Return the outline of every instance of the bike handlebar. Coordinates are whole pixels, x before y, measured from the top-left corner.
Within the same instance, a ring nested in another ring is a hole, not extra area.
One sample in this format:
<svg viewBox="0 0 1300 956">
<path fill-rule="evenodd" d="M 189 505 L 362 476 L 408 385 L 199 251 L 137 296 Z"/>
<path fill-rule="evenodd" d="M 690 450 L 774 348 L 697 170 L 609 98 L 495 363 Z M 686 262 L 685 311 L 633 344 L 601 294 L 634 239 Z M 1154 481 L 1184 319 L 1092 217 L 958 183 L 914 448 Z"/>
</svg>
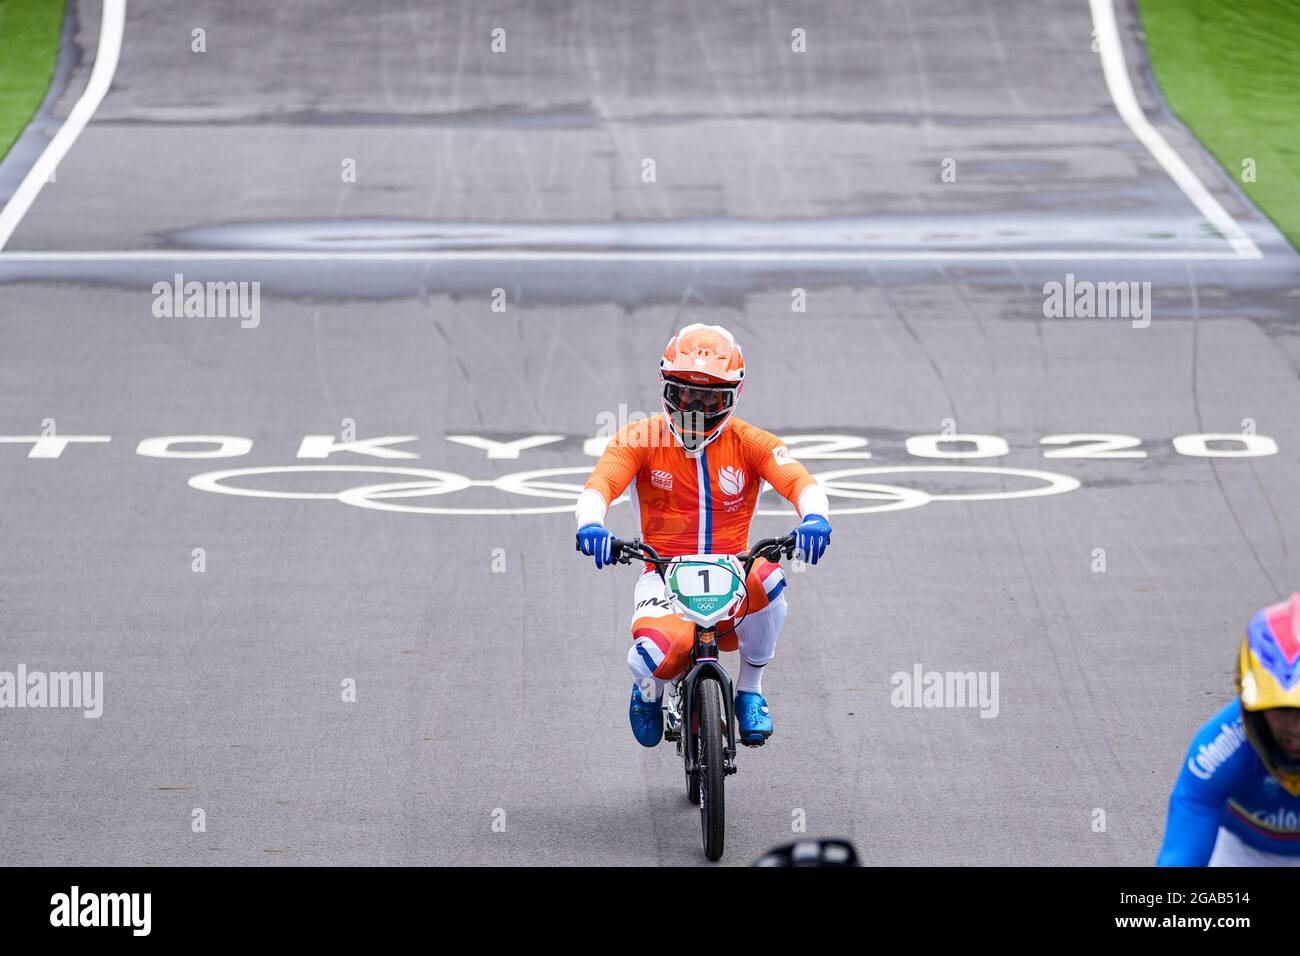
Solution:
<svg viewBox="0 0 1300 956">
<path fill-rule="evenodd" d="M 739 553 L 734 556 L 742 561 L 747 577 L 756 559 L 762 557 L 777 563 L 783 555 L 788 559 L 793 557 L 796 541 L 796 535 L 791 533 L 785 536 L 763 539 L 753 544 L 748 551 Z M 629 564 L 635 559 L 643 560 L 654 565 L 662 576 L 665 567 L 673 558 L 661 558 L 655 549 L 638 539 L 626 541 L 615 538 L 612 542 L 612 561 L 622 564 Z"/>
</svg>

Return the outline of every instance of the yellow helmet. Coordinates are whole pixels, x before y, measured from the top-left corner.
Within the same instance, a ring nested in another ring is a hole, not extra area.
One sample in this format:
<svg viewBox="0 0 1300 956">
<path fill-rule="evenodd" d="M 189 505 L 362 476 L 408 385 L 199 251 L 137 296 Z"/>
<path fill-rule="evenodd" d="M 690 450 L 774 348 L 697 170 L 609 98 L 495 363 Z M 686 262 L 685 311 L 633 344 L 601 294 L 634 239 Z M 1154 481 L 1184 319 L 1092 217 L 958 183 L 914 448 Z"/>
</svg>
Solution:
<svg viewBox="0 0 1300 956">
<path fill-rule="evenodd" d="M 1246 735 L 1267 769 L 1290 794 L 1300 797 L 1300 760 L 1287 755 L 1274 740 L 1262 712 L 1276 708 L 1300 708 L 1300 594 L 1293 594 L 1289 600 L 1263 609 L 1253 617 L 1240 647 L 1237 680 Z"/>
</svg>

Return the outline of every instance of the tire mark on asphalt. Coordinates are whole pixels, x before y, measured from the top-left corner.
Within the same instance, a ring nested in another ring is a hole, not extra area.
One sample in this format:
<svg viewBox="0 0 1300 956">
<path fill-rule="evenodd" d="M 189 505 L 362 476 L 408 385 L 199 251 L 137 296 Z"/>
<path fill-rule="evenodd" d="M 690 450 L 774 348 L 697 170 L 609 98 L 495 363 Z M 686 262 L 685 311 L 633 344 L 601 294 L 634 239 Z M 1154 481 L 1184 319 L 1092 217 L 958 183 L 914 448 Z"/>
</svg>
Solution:
<svg viewBox="0 0 1300 956">
<path fill-rule="evenodd" d="M 312 314 L 312 324 L 316 374 L 323 395 L 332 415 L 335 420 L 339 418 L 337 409 L 323 371 L 323 357 L 319 325 L 320 307 L 315 307 Z"/>
<path fill-rule="evenodd" d="M 1199 431 L 1205 434 L 1205 426 L 1200 404 L 1198 375 L 1199 355 L 1199 328 L 1200 324 L 1199 293 L 1193 265 L 1189 260 L 1185 265 L 1191 298 L 1192 318 L 1192 341 L 1190 386 L 1193 405 Z M 1272 576 L 1246 531 L 1223 484 L 1216 458 L 1208 458 L 1216 486 L 1236 528 L 1264 577 L 1274 590 L 1279 599 L 1283 597 L 1284 593 Z M 1276 528 L 1276 514 L 1269 501 L 1269 511 L 1274 514 Z"/>
<path fill-rule="evenodd" d="M 488 426 L 478 402 L 474 389 L 474 382 L 469 370 L 462 359 L 440 320 L 434 319 L 432 324 L 447 347 L 449 357 L 455 364 L 459 370 L 466 386 L 464 393 L 471 401 L 480 427 L 487 431 Z"/>
<path fill-rule="evenodd" d="M 509 368 L 514 364 L 510 359 L 496 344 L 494 338 L 486 335 L 480 327 L 480 323 L 470 320 L 468 324 L 473 334 L 501 363 L 501 368 Z M 537 416 L 538 423 L 545 420 L 535 391 L 530 389 L 519 389 L 531 405 Z M 515 341 L 522 341 L 518 337 Z"/>
<path fill-rule="evenodd" d="M 632 199 L 631 203 L 637 215 L 652 218 L 642 200 L 651 194 L 658 199 L 659 213 L 666 218 L 672 213 L 667 206 L 667 190 L 653 190 L 649 194 L 644 190 L 620 190 L 619 169 L 630 160 L 629 166 L 638 171 L 636 177 L 638 183 L 641 164 L 635 153 L 630 153 L 615 131 L 617 124 L 611 123 L 611 112 L 600 92 L 605 85 L 595 48 L 600 42 L 594 35 L 591 17 L 591 3 L 584 3 L 583 11 L 582 51 L 591 84 L 591 99 L 596 107 L 595 111 L 619 160 L 618 164 L 611 164 L 609 171 L 610 179 L 611 205 L 615 219 L 623 218 L 619 200 Z M 634 134 L 631 148 L 636 150 L 640 143 L 637 127 L 631 127 Z"/>
<path fill-rule="evenodd" d="M 925 358 L 942 389 L 954 421 L 958 419 L 954 398 L 950 388 L 938 364 L 919 336 L 917 332 L 902 310 L 898 306 L 885 283 L 881 281 L 875 265 L 867 265 L 873 281 L 902 326 Z"/>
<path fill-rule="evenodd" d="M 923 53 L 918 40 L 916 27 L 912 15 L 912 5 L 910 0 L 902 0 L 902 4 L 908 41 L 916 69 L 915 77 L 917 81 L 924 124 L 929 125 L 932 121 L 932 103 L 930 97 L 930 81 L 925 65 Z"/>
<path fill-rule="evenodd" d="M 1050 352 L 1046 344 L 1043 332 L 1043 317 L 1040 311 L 1034 318 L 1032 323 L 1039 348 L 1040 358 L 1040 367 L 1044 374 L 1039 380 L 1038 394 L 1041 394 L 1041 382 L 1046 381 L 1051 381 L 1050 368 Z M 1031 296 L 1032 292 L 1030 285 L 1017 263 L 1009 260 L 1007 267 L 1019 284 L 1022 292 L 1026 297 Z M 1043 401 L 1035 401 L 1032 406 L 1037 412 L 1048 406 Z M 1044 427 L 1043 419 L 1040 414 L 1036 419 L 1040 433 Z"/>
<path fill-rule="evenodd" d="M 450 171 L 444 175 L 435 177 L 436 183 L 435 189 L 431 191 L 426 208 L 426 217 L 433 220 L 441 218 L 437 213 L 438 205 L 449 183 L 458 182 L 461 177 L 455 151 L 452 147 L 454 140 L 454 130 L 448 130 L 435 135 L 435 143 L 440 136 L 442 143 L 441 157 L 443 169 Z M 456 44 L 456 61 L 452 71 L 448 111 L 454 114 L 462 111 L 461 89 L 465 73 L 465 60 L 468 44 Z"/>
<path fill-rule="evenodd" d="M 1001 378 L 996 349 L 990 339 L 984 323 L 963 292 L 959 284 L 954 280 L 946 267 L 938 265 L 938 271 L 947 283 L 966 312 L 975 323 L 985 346 L 990 369 L 994 402 L 995 433 L 1002 434 L 1002 401 Z"/>
<path fill-rule="evenodd" d="M 994 11 L 987 0 L 981 0 L 981 10 L 988 28 L 993 49 L 1003 81 L 1013 104 L 1019 112 L 1024 113 L 1025 107 L 1017 87 L 1011 80 L 1009 61 L 1002 41 L 1000 27 L 997 22 Z"/>
<path fill-rule="evenodd" d="M 1093 728 L 1100 724 L 1098 708 L 1087 675 L 1087 671 L 1078 655 L 1078 632 L 1066 608 L 1062 605 L 1060 592 L 1055 583 L 1055 575 L 1047 575 L 1059 609 L 1074 637 L 1066 640 L 1064 650 L 1071 659 L 1073 670 L 1080 678 L 1078 688 L 1082 693 L 1086 714 L 1076 703 L 1071 692 L 1071 685 L 1061 659 L 1061 651 L 1053 637 L 1051 626 L 1039 588 L 1037 575 L 1031 569 L 1012 503 L 1006 502 L 1004 507 L 1024 578 L 1041 624 L 1039 631 L 1050 652 L 1057 679 L 1057 685 L 1065 695 L 1070 724 L 1075 736 L 1075 742 L 1070 752 L 1083 755 L 1095 781 L 1102 777 L 1089 744 L 1094 734 L 1083 726 L 1084 720 Z M 1124 778 L 1123 766 L 1108 735 L 1102 734 L 1103 741 L 1114 764 Z M 1041 562 L 1037 566 L 1040 573 L 1043 567 Z"/>
</svg>

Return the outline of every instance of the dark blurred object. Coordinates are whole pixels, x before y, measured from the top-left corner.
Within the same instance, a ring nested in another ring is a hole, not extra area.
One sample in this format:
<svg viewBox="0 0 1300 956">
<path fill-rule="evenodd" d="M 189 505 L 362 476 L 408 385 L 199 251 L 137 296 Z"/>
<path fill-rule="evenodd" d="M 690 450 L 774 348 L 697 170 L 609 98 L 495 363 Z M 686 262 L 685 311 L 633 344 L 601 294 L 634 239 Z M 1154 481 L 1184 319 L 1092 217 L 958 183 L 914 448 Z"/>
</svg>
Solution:
<svg viewBox="0 0 1300 956">
<path fill-rule="evenodd" d="M 856 867 L 861 865 L 857 854 L 852 844 L 846 840 L 831 838 L 798 841 L 775 848 L 756 861 L 753 865 L 759 867 Z"/>
</svg>

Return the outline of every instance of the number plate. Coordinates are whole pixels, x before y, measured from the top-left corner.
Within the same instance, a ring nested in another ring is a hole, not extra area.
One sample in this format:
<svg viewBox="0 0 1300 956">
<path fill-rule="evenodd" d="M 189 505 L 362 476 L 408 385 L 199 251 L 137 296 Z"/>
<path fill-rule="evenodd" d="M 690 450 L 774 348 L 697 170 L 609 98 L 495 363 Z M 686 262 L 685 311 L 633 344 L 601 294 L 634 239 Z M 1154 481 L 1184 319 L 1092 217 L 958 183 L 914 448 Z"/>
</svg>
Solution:
<svg viewBox="0 0 1300 956">
<path fill-rule="evenodd" d="M 666 576 L 669 588 L 679 608 L 689 618 L 706 627 L 730 613 L 738 598 L 744 598 L 743 569 L 733 555 L 705 555 L 681 556 L 673 561 Z"/>
</svg>

